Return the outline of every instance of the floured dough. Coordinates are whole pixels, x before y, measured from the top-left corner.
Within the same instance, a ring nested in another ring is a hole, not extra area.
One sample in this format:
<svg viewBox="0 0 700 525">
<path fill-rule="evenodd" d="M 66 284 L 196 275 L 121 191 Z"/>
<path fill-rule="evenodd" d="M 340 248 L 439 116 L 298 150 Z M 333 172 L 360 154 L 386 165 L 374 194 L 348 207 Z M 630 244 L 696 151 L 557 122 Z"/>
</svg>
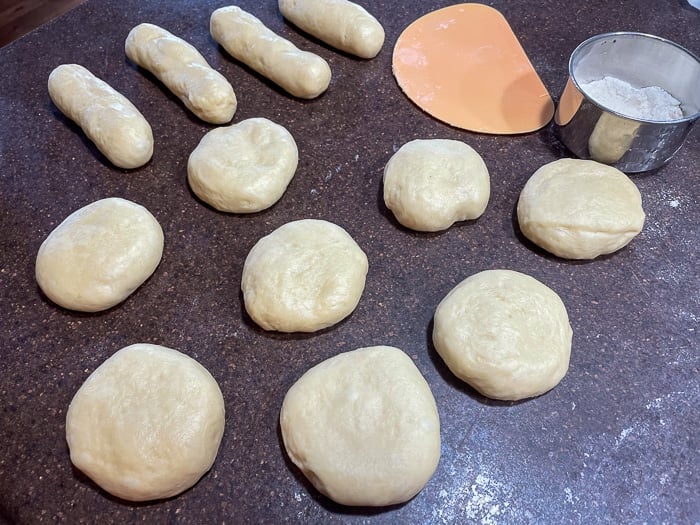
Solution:
<svg viewBox="0 0 700 525">
<path fill-rule="evenodd" d="M 418 493 L 434 473 L 440 457 L 440 421 L 435 401 L 427 383 L 410 358 L 399 349 L 386 346 L 374 346 L 337 355 L 308 370 L 289 390 L 284 399 L 280 416 L 282 436 L 288 455 L 320 492 L 341 504 L 360 506 L 383 506 L 405 502 Z"/>
<path fill-rule="evenodd" d="M 163 232 L 157 220 L 142 206 L 122 198 L 106 198 L 92 203 L 74 212 L 52 231 L 40 247 L 36 258 L 35 271 L 37 281 L 42 290 L 50 300 L 67 309 L 88 312 L 105 310 L 121 302 L 137 289 L 154 271 L 160 262 L 163 250 Z"/>
<path fill-rule="evenodd" d="M 217 383 L 208 371 L 195 360 L 175 350 L 152 344 L 135 344 L 122 349 L 109 358 L 90 375 L 71 401 L 66 418 L 66 435 L 72 463 L 110 494 L 132 501 L 143 501 L 171 497 L 193 486 L 211 467 L 216 457 L 224 429 L 224 401 Z"/>
<path fill-rule="evenodd" d="M 190 187 L 198 197 L 220 211 L 242 213 L 256 212 L 268 208 L 280 199 L 294 175 L 298 162 L 298 150 L 292 135 L 282 126 L 264 118 L 251 118 L 228 127 L 217 128 L 208 132 L 190 155 L 187 168 Z"/>
<path fill-rule="evenodd" d="M 440 302 L 434 317 L 433 342 L 437 351 L 454 374 L 487 397 L 503 400 L 518 400 L 543 394 L 558 384 L 568 369 L 572 338 L 572 332 L 564 304 L 555 292 L 532 277 L 511 270 L 488 270 L 476 274 L 462 281 Z"/>
<path fill-rule="evenodd" d="M 635 184 L 623 173 L 615 168 L 591 160 L 561 159 L 542 166 L 536 171 L 527 182 L 520 195 L 517 210 L 519 225 L 524 235 L 537 245 L 559 257 L 571 259 L 592 259 L 600 255 L 615 252 L 629 243 L 642 229 L 645 217 L 640 193 Z"/>
<path fill-rule="evenodd" d="M 486 166 L 479 154 L 469 146 L 461 141 L 445 139 L 429 139 L 425 140 L 414 140 L 405 144 L 391 157 L 384 170 L 384 202 L 401 224 L 414 230 L 433 232 L 449 228 L 454 222 L 478 218 L 483 214 L 490 196 L 490 177 Z"/>
<path fill-rule="evenodd" d="M 257 242 L 246 257 L 242 277 L 242 288 L 246 310 L 253 320 L 264 329 L 286 332 L 313 332 L 335 324 L 350 314 L 357 305 L 364 289 L 368 263 L 366 255 L 346 231 L 333 223 L 314 219 L 304 219 L 285 224 Z"/>
</svg>

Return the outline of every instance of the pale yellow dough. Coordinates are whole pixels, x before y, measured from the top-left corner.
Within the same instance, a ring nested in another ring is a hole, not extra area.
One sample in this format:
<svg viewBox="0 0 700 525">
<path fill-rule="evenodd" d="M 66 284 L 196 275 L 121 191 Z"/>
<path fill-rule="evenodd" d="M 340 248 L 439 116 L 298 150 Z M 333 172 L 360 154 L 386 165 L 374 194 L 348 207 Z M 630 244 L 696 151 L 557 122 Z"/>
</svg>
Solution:
<svg viewBox="0 0 700 525">
<path fill-rule="evenodd" d="M 147 209 L 133 202 L 119 198 L 107 198 L 92 203 L 74 212 L 52 231 L 39 248 L 35 265 L 35 273 L 38 284 L 49 299 L 67 309 L 88 312 L 94 312 L 108 309 L 123 301 L 139 287 L 155 270 L 161 260 L 164 240 L 162 229 L 157 221 Z"/>
<path fill-rule="evenodd" d="M 591 158 L 596 161 L 607 164 L 613 164 L 621 159 L 628 151 L 637 135 L 641 123 L 605 112 L 603 112 L 597 122 L 589 138 L 588 147 Z"/>
<path fill-rule="evenodd" d="M 316 98 L 328 88 L 331 78 L 331 68 L 325 60 L 316 54 L 298 49 L 293 43 L 279 36 L 265 26 L 258 18 L 236 6 L 226 6 L 213 11 L 210 20 L 210 34 L 231 55 L 281 87 L 294 96 L 307 99 Z"/>
<path fill-rule="evenodd" d="M 440 423 L 436 404 L 429 386 L 411 359 L 399 349 L 387 346 L 374 346 L 339 354 L 311 368 L 289 389 L 282 404 L 280 422 L 284 445 L 290 458 L 319 491 L 340 504 L 358 506 L 382 506 L 403 503 L 417 494 L 433 475 L 440 458 Z"/>
<path fill-rule="evenodd" d="M 642 229 L 645 218 L 640 191 L 624 173 L 613 167 L 590 160 L 570 159 L 561 159 L 540 167 L 526 183 L 520 195 L 517 207 L 518 222 L 522 233 L 534 243 L 555 255 L 569 259 L 593 259 L 600 255 L 612 253 L 627 245 Z"/>
<path fill-rule="evenodd" d="M 216 457 L 224 429 L 224 401 L 217 382 L 203 366 L 193 359 L 175 350 L 153 344 L 135 344 L 122 349 L 109 358 L 90 375 L 74 396 L 66 414 L 66 436 L 72 463 L 106 491 L 120 498 L 133 501 L 144 501 L 172 497 L 193 486 L 211 467 Z"/>
<path fill-rule="evenodd" d="M 278 0 L 278 7 L 284 17 L 299 28 L 331 46 L 342 51 L 367 59 L 375 57 L 382 48 L 385 38 L 385 32 L 380 22 L 363 7 L 348 0 Z"/>
<path fill-rule="evenodd" d="M 368 263 L 366 255 L 352 238 L 343 228 L 327 221 L 312 219 L 303 219 L 285 224 L 258 241 L 250 251 L 244 263 L 241 286 L 246 310 L 253 320 L 264 329 L 285 332 L 313 332 L 330 326 L 350 315 L 357 305 L 364 289 Z"/>
<path fill-rule="evenodd" d="M 62 64 L 54 69 L 49 76 L 48 83 L 49 94 L 56 107 L 66 116 L 80 126 L 86 135 L 109 161 L 117 167 L 128 169 L 137 168 L 147 163 L 152 157 L 154 143 L 151 127 L 145 118 L 127 98 L 81 65 L 75 64 Z"/>
<path fill-rule="evenodd" d="M 240 213 L 258 212 L 271 206 L 280 199 L 294 175 L 298 162 L 298 150 L 293 137 L 284 127 L 264 118 L 251 118 L 228 127 L 217 128 L 208 132 L 189 157 L 187 168 L 189 185 L 198 197 L 220 211 Z"/>
<path fill-rule="evenodd" d="M 209 123 L 218 124 L 228 123 L 232 118 L 237 108 L 237 100 L 233 88 L 226 78 L 212 67 L 195 47 L 164 29 L 154 24 L 143 23 L 134 27 L 129 33 L 125 42 L 125 52 L 130 60 L 153 74 L 199 118 Z"/>
<path fill-rule="evenodd" d="M 454 374 L 487 397 L 502 400 L 518 400 L 543 394 L 558 384 L 568 370 L 573 334 L 564 304 L 555 292 L 532 277 L 512 270 L 489 270 L 472 275 L 456 286 L 439 304 L 434 317 L 433 342 L 437 351 Z"/>
<path fill-rule="evenodd" d="M 400 223 L 408 228 L 419 231 L 433 232 L 448 229 L 454 222 L 479 218 L 485 210 L 490 196 L 490 179 L 487 167 L 479 154 L 464 142 L 447 139 L 417 139 L 404 144 L 390 159 L 385 166 L 383 178 L 383 190 L 384 202 Z"/>
</svg>

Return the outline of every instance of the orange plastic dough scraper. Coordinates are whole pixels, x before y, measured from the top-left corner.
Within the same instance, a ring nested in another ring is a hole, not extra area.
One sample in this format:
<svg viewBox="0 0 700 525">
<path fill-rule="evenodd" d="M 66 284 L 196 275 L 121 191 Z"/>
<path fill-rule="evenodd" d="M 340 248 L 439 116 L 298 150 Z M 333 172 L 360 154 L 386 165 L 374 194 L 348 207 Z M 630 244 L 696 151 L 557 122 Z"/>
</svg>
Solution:
<svg viewBox="0 0 700 525">
<path fill-rule="evenodd" d="M 483 4 L 467 3 L 448 7 L 428 13 L 407 27 L 396 42 L 393 54 L 393 71 L 399 85 L 409 99 L 435 118 L 462 129 L 491 134 L 513 134 L 531 132 L 543 127 L 553 118 L 554 104 L 547 90 L 505 18 L 499 11 Z"/>
</svg>

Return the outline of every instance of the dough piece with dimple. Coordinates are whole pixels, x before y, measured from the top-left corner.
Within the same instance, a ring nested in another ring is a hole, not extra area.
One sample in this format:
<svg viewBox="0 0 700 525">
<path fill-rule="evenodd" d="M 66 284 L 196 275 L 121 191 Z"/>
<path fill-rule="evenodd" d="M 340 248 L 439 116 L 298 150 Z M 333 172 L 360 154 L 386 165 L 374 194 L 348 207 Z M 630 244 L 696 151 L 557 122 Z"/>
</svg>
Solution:
<svg viewBox="0 0 700 525">
<path fill-rule="evenodd" d="M 237 101 L 233 88 L 223 75 L 213 69 L 199 51 L 190 44 L 157 25 L 146 23 L 142 23 L 133 28 L 128 35 L 125 44 L 125 51 L 128 58 L 141 67 L 151 72 L 199 118 L 212 124 L 224 124 L 231 120 L 237 107 Z"/>
<path fill-rule="evenodd" d="M 66 414 L 66 437 L 73 464 L 109 493 L 126 500 L 143 501 L 172 497 L 193 486 L 211 467 L 216 457 L 224 429 L 224 401 L 217 382 L 203 366 L 193 359 L 175 350 L 153 344 L 135 344 L 122 349 L 109 358 L 90 375 L 74 396 Z"/>
<path fill-rule="evenodd" d="M 530 276 L 509 270 L 487 270 L 467 278 L 450 291 L 438 306 L 434 317 L 433 342 L 437 351 L 454 374 L 487 397 L 503 400 L 518 400 L 543 394 L 558 384 L 568 370 L 572 338 L 572 331 L 564 304 L 554 291 Z"/>
<path fill-rule="evenodd" d="M 298 149 L 292 136 L 284 127 L 264 118 L 251 118 L 230 126 L 209 131 L 190 155 L 187 168 L 190 187 L 198 197 L 220 211 L 240 213 L 252 213 L 268 208 L 280 199 L 294 175 L 298 162 Z"/>
<path fill-rule="evenodd" d="M 50 233 L 40 247 L 36 258 L 35 271 L 38 284 L 49 299 L 67 309 L 88 312 L 105 310 L 121 302 L 131 294 L 154 272 L 160 261 L 163 250 L 163 232 L 158 222 L 147 209 L 133 202 L 119 198 L 107 198 L 92 203 L 74 212 Z"/>
<path fill-rule="evenodd" d="M 486 208 L 490 194 L 490 179 L 487 167 L 479 154 L 464 142 L 446 139 L 419 139 L 404 144 L 391 158 L 384 168 L 383 185 L 384 202 L 402 225 L 415 230 L 432 232 L 448 229 L 454 222 L 479 218 Z"/>
<path fill-rule="evenodd" d="M 236 6 L 227 6 L 214 11 L 210 20 L 210 31 L 213 38 L 232 56 L 275 83 L 294 96 L 307 99 L 316 98 L 328 88 L 331 78 L 331 71 L 327 62 L 316 54 L 298 49 L 293 43 L 279 36 L 265 26 L 259 19 Z"/>
<path fill-rule="evenodd" d="M 363 348 L 337 355 L 308 370 L 287 392 L 281 408 L 280 423 L 285 448 L 291 459 L 320 492 L 341 504 L 359 506 L 384 506 L 406 502 L 421 490 L 435 471 L 440 457 L 440 421 L 435 401 L 427 383 L 411 359 L 399 349 L 385 346 Z"/>
<path fill-rule="evenodd" d="M 342 51 L 367 59 L 375 57 L 382 48 L 385 37 L 385 32 L 379 21 L 361 6 L 348 0 L 278 0 L 278 6 L 280 11 L 285 18 L 301 29 L 331 46 Z"/>
<path fill-rule="evenodd" d="M 561 159 L 542 166 L 536 171 L 527 182 L 520 195 L 517 208 L 517 214 L 520 228 L 523 234 L 534 243 L 557 256 L 570 259 L 592 259 L 600 255 L 612 253 L 628 244 L 642 229 L 645 219 L 640 192 L 632 181 L 623 173 L 615 168 L 591 160 L 571 159 Z"/>
<path fill-rule="evenodd" d="M 151 128 L 146 119 L 127 98 L 81 65 L 75 64 L 62 64 L 54 69 L 49 76 L 48 83 L 49 94 L 56 107 L 66 116 L 80 126 L 87 136 L 107 159 L 117 167 L 128 169 L 137 168 L 147 163 L 152 157 L 154 141 Z"/>
<path fill-rule="evenodd" d="M 264 329 L 285 332 L 313 332 L 330 326 L 350 315 L 357 305 L 364 289 L 368 263 L 366 255 L 348 233 L 341 227 L 327 221 L 314 219 L 303 219 L 285 224 L 258 241 L 250 251 L 244 263 L 241 286 L 246 310 L 253 320 Z"/>
</svg>

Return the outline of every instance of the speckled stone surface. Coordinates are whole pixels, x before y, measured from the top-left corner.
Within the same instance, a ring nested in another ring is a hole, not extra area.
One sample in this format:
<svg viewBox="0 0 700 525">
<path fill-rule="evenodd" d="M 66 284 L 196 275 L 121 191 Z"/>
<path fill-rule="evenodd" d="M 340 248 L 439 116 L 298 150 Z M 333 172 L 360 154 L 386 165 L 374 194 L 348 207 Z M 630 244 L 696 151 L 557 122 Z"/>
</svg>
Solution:
<svg viewBox="0 0 700 525">
<path fill-rule="evenodd" d="M 391 51 L 402 29 L 419 16 L 449 2 L 384 0 L 363 2 L 385 26 L 387 38 L 379 57 L 368 61 L 353 59 L 306 37 L 282 19 L 273 0 L 238 2 L 277 32 L 328 60 L 334 73 L 329 91 L 315 101 L 292 99 L 228 57 L 208 35 L 208 16 L 226 2 L 174 0 L 168 2 L 93 0 L 0 50 L 0 182 L 0 263 L 2 341 L 0 367 L 0 518 L 10 523 L 482 523 L 696 523 L 700 521 L 699 407 L 699 262 L 700 131 L 696 128 L 674 160 L 657 172 L 634 176 L 648 213 L 644 230 L 627 248 L 589 263 L 559 260 L 530 245 L 519 232 L 513 214 L 520 189 L 538 166 L 566 155 L 548 128 L 521 136 L 486 136 L 456 130 L 424 114 L 401 93 L 391 73 Z M 442 455 L 438 470 L 422 492 L 406 504 L 387 509 L 346 509 L 319 495 L 285 456 L 277 422 L 285 390 L 309 367 L 337 353 L 375 344 L 395 345 L 411 356 L 433 390 L 442 420 Z M 167 501 L 133 505 L 108 496 L 71 465 L 65 438 L 65 413 L 72 396 L 92 370 L 120 348 L 139 341 L 170 346 L 198 359 L 219 382 L 226 402 L 226 430 L 214 467 L 188 492 Z M 194 44 L 232 83 L 240 101 L 234 120 L 264 116 L 286 126 L 298 141 L 301 164 L 286 194 L 274 208 L 249 216 L 218 213 L 197 200 L 186 186 L 186 158 L 210 126 L 198 121 L 156 81 L 126 60 L 122 45 L 130 28 L 143 21 L 159 24 Z M 574 333 L 571 367 L 562 382 L 546 395 L 516 404 L 487 401 L 450 374 L 431 345 L 432 314 L 440 299 L 463 278 L 487 268 L 508 268 L 528 273 L 554 289 L 566 303 Z M 367 253 L 370 265 L 366 288 L 356 311 L 342 323 L 313 335 L 265 333 L 244 312 L 239 285 L 244 257 L 259 238 L 287 221 L 321 217 L 343 226 Z M 52 305 L 40 292 L 34 280 L 34 259 L 42 240 L 69 212 L 108 195 L 124 197 L 146 206 L 162 224 L 166 239 L 163 260 L 153 276 L 124 303 L 100 314 L 77 314 Z M 553 97 L 557 99 L 566 81 L 568 56 L 578 43 L 595 34 L 620 30 L 642 31 L 666 37 L 700 54 L 700 14 L 675 0 L 565 2 L 556 0 L 514 1 L 487 1 L 505 15 Z M 463 139 L 483 155 L 492 176 L 492 197 L 484 215 L 438 234 L 416 234 L 399 226 L 381 202 L 383 164 L 407 140 L 433 137 Z M 157 146 L 151 163 L 128 173 L 109 166 L 75 125 L 66 120 L 50 102 L 45 84 L 53 67 L 70 61 L 82 64 L 130 98 L 151 122 Z"/>
</svg>

